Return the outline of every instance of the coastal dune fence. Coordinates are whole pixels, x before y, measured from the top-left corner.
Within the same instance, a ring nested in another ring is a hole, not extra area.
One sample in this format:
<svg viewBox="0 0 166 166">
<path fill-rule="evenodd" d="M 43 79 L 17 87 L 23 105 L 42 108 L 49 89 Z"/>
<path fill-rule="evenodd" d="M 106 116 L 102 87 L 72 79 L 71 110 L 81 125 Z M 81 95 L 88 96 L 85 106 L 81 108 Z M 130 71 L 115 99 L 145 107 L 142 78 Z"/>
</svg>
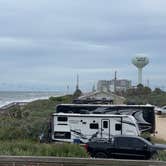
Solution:
<svg viewBox="0 0 166 166">
<path fill-rule="evenodd" d="M 121 166 L 119 165 L 128 166 L 166 166 L 166 162 L 149 160 L 150 161 L 136 160 L 127 160 L 103 159 L 99 159 L 81 158 L 72 158 L 46 157 L 28 157 L 14 156 L 16 157 L 10 156 L 0 156 L 0 166 Z"/>
</svg>

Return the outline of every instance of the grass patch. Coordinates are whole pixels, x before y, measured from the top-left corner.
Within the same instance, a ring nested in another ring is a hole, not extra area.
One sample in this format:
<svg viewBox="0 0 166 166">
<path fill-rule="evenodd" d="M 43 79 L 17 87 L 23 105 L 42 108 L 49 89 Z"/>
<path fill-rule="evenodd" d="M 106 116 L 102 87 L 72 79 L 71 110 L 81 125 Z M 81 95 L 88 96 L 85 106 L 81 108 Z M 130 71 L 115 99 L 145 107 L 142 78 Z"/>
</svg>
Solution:
<svg viewBox="0 0 166 166">
<path fill-rule="evenodd" d="M 0 141 L 0 155 L 4 155 L 21 156 L 48 156 L 67 157 L 88 157 L 88 154 L 87 154 L 85 149 L 79 145 L 73 144 L 63 143 L 65 144 L 45 144 L 37 143 L 32 141 L 26 140 L 19 140 L 15 141 L 10 141 L 12 142 L 6 141 Z"/>
<path fill-rule="evenodd" d="M 72 144 L 42 144 L 37 142 L 39 136 L 43 130 L 43 128 L 47 128 L 47 125 L 49 121 L 50 115 L 51 114 L 56 111 L 56 105 L 62 103 L 71 103 L 72 99 L 72 96 L 68 95 L 67 96 L 57 97 L 51 97 L 47 100 L 40 100 L 34 101 L 29 103 L 23 107 L 14 108 L 7 111 L 0 116 L 0 155 L 27 156 L 48 156 L 71 157 L 87 157 L 87 154 L 84 148 L 78 145 Z"/>
</svg>

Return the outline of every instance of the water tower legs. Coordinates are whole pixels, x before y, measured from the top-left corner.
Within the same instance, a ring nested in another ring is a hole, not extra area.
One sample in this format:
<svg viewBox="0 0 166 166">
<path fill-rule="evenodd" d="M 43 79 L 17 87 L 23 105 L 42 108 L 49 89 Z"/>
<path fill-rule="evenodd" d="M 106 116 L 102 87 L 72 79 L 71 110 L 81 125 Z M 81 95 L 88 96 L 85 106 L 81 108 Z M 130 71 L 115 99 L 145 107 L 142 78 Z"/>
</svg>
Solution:
<svg viewBox="0 0 166 166">
<path fill-rule="evenodd" d="M 142 84 L 142 68 L 138 68 L 138 84 Z"/>
</svg>

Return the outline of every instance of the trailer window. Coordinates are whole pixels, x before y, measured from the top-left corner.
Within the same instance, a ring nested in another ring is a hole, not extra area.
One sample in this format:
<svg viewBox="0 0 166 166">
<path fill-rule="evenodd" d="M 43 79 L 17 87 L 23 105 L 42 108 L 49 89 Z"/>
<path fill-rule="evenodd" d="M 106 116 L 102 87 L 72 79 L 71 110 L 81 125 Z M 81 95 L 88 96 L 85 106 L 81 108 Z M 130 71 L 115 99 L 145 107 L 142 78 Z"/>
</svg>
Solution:
<svg viewBox="0 0 166 166">
<path fill-rule="evenodd" d="M 98 129 L 99 127 L 98 123 L 91 123 L 90 125 L 90 129 Z"/>
<path fill-rule="evenodd" d="M 59 121 L 63 121 L 63 122 L 68 120 L 69 119 L 65 116 L 61 116 L 57 117 L 58 122 Z"/>
<path fill-rule="evenodd" d="M 120 124 L 115 124 L 115 130 L 120 131 L 122 130 L 122 125 Z"/>
<path fill-rule="evenodd" d="M 108 128 L 108 121 L 103 121 L 103 128 Z"/>
</svg>

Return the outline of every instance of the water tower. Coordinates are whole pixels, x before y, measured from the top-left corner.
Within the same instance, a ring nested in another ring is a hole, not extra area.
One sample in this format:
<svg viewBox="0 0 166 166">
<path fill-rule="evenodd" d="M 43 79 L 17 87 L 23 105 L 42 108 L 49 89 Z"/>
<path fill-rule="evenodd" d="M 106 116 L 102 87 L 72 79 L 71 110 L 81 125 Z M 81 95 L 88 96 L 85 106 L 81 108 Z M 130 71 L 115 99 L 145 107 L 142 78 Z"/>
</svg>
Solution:
<svg viewBox="0 0 166 166">
<path fill-rule="evenodd" d="M 137 56 L 132 59 L 132 64 L 136 66 L 138 69 L 138 84 L 142 84 L 142 71 L 143 67 L 144 67 L 149 63 L 149 59 L 146 57 L 141 56 Z"/>
</svg>

